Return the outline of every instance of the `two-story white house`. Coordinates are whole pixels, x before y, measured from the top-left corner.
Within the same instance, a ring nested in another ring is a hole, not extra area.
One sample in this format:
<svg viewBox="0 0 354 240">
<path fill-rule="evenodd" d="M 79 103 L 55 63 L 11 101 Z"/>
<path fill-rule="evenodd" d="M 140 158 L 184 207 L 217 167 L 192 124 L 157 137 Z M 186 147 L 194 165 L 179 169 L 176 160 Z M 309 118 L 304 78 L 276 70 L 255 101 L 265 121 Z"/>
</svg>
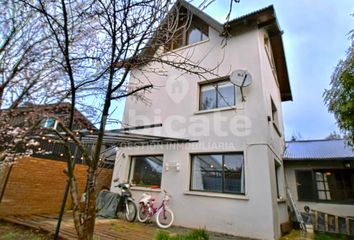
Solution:
<svg viewBox="0 0 354 240">
<path fill-rule="evenodd" d="M 229 34 L 227 40 L 222 33 L 226 30 L 224 26 L 182 0 L 181 7 L 189 11 L 193 17 L 189 28 L 185 30 L 177 44 L 166 44 L 164 49 L 159 49 L 153 54 L 162 58 L 183 56 L 204 69 L 210 69 L 210 73 L 201 76 L 190 74 L 176 68 L 158 63 L 133 69 L 130 82 L 146 79 L 158 87 L 145 95 L 150 104 L 136 100 L 133 96 L 126 99 L 123 122 L 130 126 L 135 126 L 162 123 L 162 127 L 133 131 L 133 133 L 188 139 L 189 142 L 169 144 L 165 142 L 136 146 L 132 145 L 120 148 L 117 154 L 113 176 L 121 181 L 131 181 L 136 185 L 131 188 L 137 201 L 143 192 L 150 191 L 156 196 L 162 196 L 162 190 L 166 189 L 173 197 L 170 206 L 175 214 L 174 225 L 195 228 L 204 227 L 208 230 L 258 239 L 278 239 L 281 235 L 281 229 L 289 220 L 287 208 L 282 156 L 284 149 L 284 135 L 281 102 L 292 99 L 282 39 L 282 32 L 279 27 L 273 5 L 228 22 L 227 30 Z M 246 70 L 252 79 L 247 87 L 239 88 L 229 76 L 237 70 Z M 148 69 L 162 69 L 166 74 L 157 74 Z M 112 184 L 111 191 L 118 191 L 116 187 Z"/>
</svg>

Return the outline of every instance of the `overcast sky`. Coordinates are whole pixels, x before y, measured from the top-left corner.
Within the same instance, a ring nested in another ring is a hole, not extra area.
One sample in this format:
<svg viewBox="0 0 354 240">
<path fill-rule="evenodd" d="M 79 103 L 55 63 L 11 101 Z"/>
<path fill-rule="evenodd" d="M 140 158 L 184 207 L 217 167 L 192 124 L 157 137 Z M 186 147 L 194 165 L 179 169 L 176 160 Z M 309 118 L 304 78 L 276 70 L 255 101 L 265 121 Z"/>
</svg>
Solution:
<svg viewBox="0 0 354 240">
<path fill-rule="evenodd" d="M 250 13 L 273 4 L 275 9 L 280 28 L 284 31 L 283 38 L 289 76 L 293 98 L 293 101 L 283 103 L 283 114 L 285 129 L 285 136 L 288 141 L 292 135 L 301 135 L 302 139 L 320 139 L 324 138 L 334 131 L 338 132 L 333 115 L 328 113 L 322 97 L 325 88 L 329 89 L 330 77 L 339 60 L 345 57 L 345 52 L 349 46 L 348 33 L 354 26 L 354 17 L 350 15 L 354 12 L 354 5 L 353 0 L 294 0 L 290 1 L 280 0 L 240 0 L 240 3 L 233 3 L 232 19 Z M 220 22 L 224 24 L 228 9 L 230 0 L 216 0 L 206 9 L 206 13 Z M 118 109 L 119 115 L 121 115 L 124 104 L 120 103 Z"/>
<path fill-rule="evenodd" d="M 285 135 L 287 140 L 294 134 L 296 135 L 301 134 L 303 139 L 320 139 L 326 137 L 330 132 L 335 131 L 339 132 L 332 114 L 328 113 L 326 106 L 324 104 L 322 95 L 325 88 L 329 89 L 330 77 L 339 60 L 345 57 L 345 52 L 349 46 L 348 33 L 351 29 L 354 29 L 354 17 L 350 15 L 354 13 L 354 4 L 353 0 L 341 0 L 337 1 L 329 0 L 294 0 L 290 1 L 280 0 L 240 0 L 240 3 L 234 3 L 233 6 L 232 18 L 238 17 L 268 6 L 273 4 L 274 6 L 280 27 L 284 31 L 283 38 L 289 76 L 293 98 L 293 101 L 283 103 L 283 115 L 285 127 Z M 217 0 L 205 11 L 220 22 L 224 22 L 228 7 L 229 0 Z"/>
</svg>

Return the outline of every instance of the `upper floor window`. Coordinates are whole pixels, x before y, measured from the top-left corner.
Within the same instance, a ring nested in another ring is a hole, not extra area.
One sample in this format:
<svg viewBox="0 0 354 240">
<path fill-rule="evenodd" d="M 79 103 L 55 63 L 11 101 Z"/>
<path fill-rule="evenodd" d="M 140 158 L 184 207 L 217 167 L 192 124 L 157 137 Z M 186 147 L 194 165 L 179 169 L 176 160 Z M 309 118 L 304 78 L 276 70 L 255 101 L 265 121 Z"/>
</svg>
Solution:
<svg viewBox="0 0 354 240">
<path fill-rule="evenodd" d="M 42 127 L 45 128 L 56 129 L 57 125 L 57 122 L 55 118 L 49 117 L 44 119 L 43 119 L 41 123 Z"/>
<path fill-rule="evenodd" d="M 275 65 L 273 56 L 272 51 L 272 50 L 269 38 L 267 37 L 265 38 L 264 39 L 264 45 L 268 60 L 273 71 L 274 68 L 275 70 Z"/>
<path fill-rule="evenodd" d="M 200 89 L 199 110 L 204 110 L 220 108 L 232 106 L 236 105 L 235 104 L 235 86 L 228 80 L 226 81 L 222 81 L 214 83 L 200 85 Z"/>
<path fill-rule="evenodd" d="M 271 70 L 278 86 L 279 86 L 279 84 L 277 76 L 275 63 L 272 50 L 270 39 L 267 37 L 265 37 L 264 40 L 264 46 L 265 50 L 268 60 Z"/>
<path fill-rule="evenodd" d="M 195 16 L 194 15 L 192 21 L 190 25 L 187 30 L 187 26 L 181 27 L 175 32 L 173 34 L 173 38 L 165 44 L 165 51 L 169 51 L 175 49 L 195 43 L 202 41 L 207 40 L 209 35 L 209 26 L 205 23 Z M 186 23 L 181 23 L 181 25 L 185 24 Z"/>
<path fill-rule="evenodd" d="M 208 29 L 207 25 L 205 26 L 204 26 L 200 23 L 198 24 L 192 24 L 187 33 L 187 45 L 188 45 L 208 39 Z"/>
<path fill-rule="evenodd" d="M 278 111 L 276 106 L 272 98 L 271 99 L 271 105 L 272 117 L 272 121 L 274 128 L 278 134 L 280 137 L 281 135 L 281 133 L 279 127 L 279 120 Z"/>
</svg>

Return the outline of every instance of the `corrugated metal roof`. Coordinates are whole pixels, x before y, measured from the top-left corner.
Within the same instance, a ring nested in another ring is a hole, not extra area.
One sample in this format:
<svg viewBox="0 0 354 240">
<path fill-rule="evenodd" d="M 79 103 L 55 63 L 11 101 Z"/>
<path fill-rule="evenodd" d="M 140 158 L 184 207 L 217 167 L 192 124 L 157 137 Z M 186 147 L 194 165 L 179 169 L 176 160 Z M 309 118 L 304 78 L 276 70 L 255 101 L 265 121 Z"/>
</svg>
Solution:
<svg viewBox="0 0 354 240">
<path fill-rule="evenodd" d="M 286 143 L 286 150 L 284 154 L 284 160 L 331 160 L 347 158 L 354 158 L 354 153 L 352 148 L 347 145 L 347 141 L 342 139 L 333 139 L 329 140 L 318 140 L 296 141 L 291 141 Z"/>
<path fill-rule="evenodd" d="M 269 6 L 262 8 L 252 12 L 235 18 L 230 21 L 229 24 L 232 24 L 233 22 L 240 21 L 251 16 L 259 14 L 265 11 L 270 10 L 274 12 L 274 8 L 273 5 L 269 5 Z M 275 16 L 275 13 L 274 14 Z"/>
</svg>

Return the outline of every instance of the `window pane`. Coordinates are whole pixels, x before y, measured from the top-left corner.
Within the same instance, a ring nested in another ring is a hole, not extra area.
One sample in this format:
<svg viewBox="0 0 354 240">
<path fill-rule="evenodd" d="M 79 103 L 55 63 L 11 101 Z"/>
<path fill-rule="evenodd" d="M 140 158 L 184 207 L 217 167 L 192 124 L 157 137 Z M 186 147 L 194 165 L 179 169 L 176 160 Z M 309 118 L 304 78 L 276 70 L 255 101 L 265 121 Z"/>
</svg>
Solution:
<svg viewBox="0 0 354 240">
<path fill-rule="evenodd" d="M 224 185 L 224 190 L 225 192 L 238 193 L 244 193 L 244 186 L 243 165 L 243 156 L 239 154 L 227 154 L 225 155 L 224 156 L 224 178 L 225 176 Z"/>
<path fill-rule="evenodd" d="M 192 190 L 198 190 L 216 192 L 222 192 L 222 155 L 197 155 L 192 158 Z"/>
<path fill-rule="evenodd" d="M 318 198 L 321 200 L 326 200 L 327 199 L 326 196 L 326 192 L 322 191 L 318 191 Z"/>
<path fill-rule="evenodd" d="M 201 86 L 200 101 L 200 110 L 212 109 L 216 108 L 216 90 L 214 86 L 210 85 L 203 85 L 205 86 Z"/>
<path fill-rule="evenodd" d="M 315 190 L 315 188 L 312 175 L 312 171 L 310 170 L 306 171 L 306 170 L 302 171 L 296 171 L 296 179 L 298 194 L 298 199 L 301 200 L 315 200 L 315 194 L 314 196 Z"/>
<path fill-rule="evenodd" d="M 46 118 L 44 123 L 43 128 L 54 128 L 56 120 L 53 118 Z"/>
<path fill-rule="evenodd" d="M 354 172 L 349 170 L 337 170 L 335 171 L 328 171 L 324 173 L 326 178 L 330 195 L 332 200 L 339 201 L 353 201 L 354 199 L 353 192 L 354 194 Z"/>
<path fill-rule="evenodd" d="M 280 166 L 276 161 L 277 160 L 274 160 L 275 162 L 274 167 L 275 165 L 275 174 L 276 186 L 277 194 L 277 198 L 280 198 L 280 191 L 279 178 L 280 170 Z"/>
<path fill-rule="evenodd" d="M 193 156 L 192 160 L 192 164 L 191 189 L 196 190 L 214 192 L 237 193 L 244 193 L 244 182 L 243 159 L 243 154 L 215 154 L 213 155 L 199 155 Z"/>
<path fill-rule="evenodd" d="M 323 181 L 323 174 L 321 172 L 317 172 L 315 173 L 316 175 L 316 181 Z"/>
<path fill-rule="evenodd" d="M 320 190 L 326 190 L 324 182 L 317 182 L 317 189 Z"/>
<path fill-rule="evenodd" d="M 133 157 L 132 161 L 131 170 L 131 175 L 130 180 L 135 184 L 138 186 L 159 186 L 159 188 L 161 184 L 162 162 L 162 156 L 140 156 L 138 157 Z"/>
<path fill-rule="evenodd" d="M 188 39 L 188 44 L 192 44 L 198 42 L 202 40 L 202 33 L 198 28 L 194 28 L 189 32 Z"/>
<path fill-rule="evenodd" d="M 202 32 L 201 31 L 202 36 L 201 37 L 202 42 L 203 40 L 207 40 L 208 39 L 208 35 Z"/>
<path fill-rule="evenodd" d="M 235 88 L 233 84 L 229 82 L 221 82 L 223 83 L 218 83 L 218 93 L 217 91 L 218 97 L 217 96 L 218 101 L 217 106 L 218 108 L 230 106 L 234 106 L 235 104 L 235 91 L 234 93 Z"/>
</svg>

